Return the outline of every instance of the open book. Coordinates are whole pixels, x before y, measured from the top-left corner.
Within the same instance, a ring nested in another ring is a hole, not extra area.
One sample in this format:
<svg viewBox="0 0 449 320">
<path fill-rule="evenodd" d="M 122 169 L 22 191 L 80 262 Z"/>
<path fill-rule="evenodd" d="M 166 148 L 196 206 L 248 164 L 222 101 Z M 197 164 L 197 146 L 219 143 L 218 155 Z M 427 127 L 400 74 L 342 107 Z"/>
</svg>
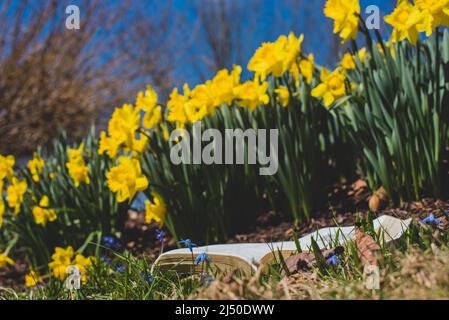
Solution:
<svg viewBox="0 0 449 320">
<path fill-rule="evenodd" d="M 294 241 L 287 241 L 286 242 L 258 243 L 220 244 L 193 248 L 193 258 L 204 251 L 209 256 L 211 267 L 219 270 L 226 271 L 238 269 L 245 273 L 255 271 L 258 266 L 265 266 L 274 260 L 273 252 L 280 251 L 285 258 L 298 250 Z M 331 247 L 336 243 L 342 244 L 346 241 L 351 240 L 355 235 L 354 226 L 347 227 L 327 227 L 308 234 L 298 240 L 303 251 L 307 251 L 311 246 L 311 240 L 313 237 L 321 249 Z M 159 256 L 154 265 L 161 270 L 174 270 L 178 272 L 187 272 L 191 270 L 192 266 L 192 254 L 188 248 L 177 249 L 166 252 Z M 380 229 L 385 241 L 388 242 L 399 238 L 409 226 L 411 219 L 403 220 L 386 215 L 384 215 L 373 221 L 374 227 L 377 233 Z M 201 270 L 201 264 L 195 267 L 197 272 Z"/>
</svg>

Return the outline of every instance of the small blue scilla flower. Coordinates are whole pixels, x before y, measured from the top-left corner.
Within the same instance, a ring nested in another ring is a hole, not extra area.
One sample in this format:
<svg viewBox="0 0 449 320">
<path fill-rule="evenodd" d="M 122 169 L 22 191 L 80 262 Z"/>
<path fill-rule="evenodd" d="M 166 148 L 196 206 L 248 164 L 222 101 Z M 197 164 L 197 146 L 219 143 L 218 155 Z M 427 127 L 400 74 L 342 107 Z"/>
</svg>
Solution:
<svg viewBox="0 0 449 320">
<path fill-rule="evenodd" d="M 141 272 L 140 276 L 149 284 L 151 283 L 153 279 L 152 275 L 145 272 Z"/>
<path fill-rule="evenodd" d="M 163 243 L 164 242 L 165 232 L 163 230 L 157 229 L 156 232 L 156 238 L 159 242 Z"/>
<path fill-rule="evenodd" d="M 441 223 L 441 218 L 435 218 L 435 217 L 433 213 L 431 213 L 428 217 L 421 219 L 421 222 L 429 224 L 435 224 L 437 225 Z"/>
<path fill-rule="evenodd" d="M 121 264 L 117 264 L 115 268 L 116 271 L 120 273 L 126 272 L 125 271 L 125 267 Z"/>
<path fill-rule="evenodd" d="M 338 256 L 337 255 L 333 255 L 327 259 L 326 262 L 328 265 L 332 265 L 334 266 L 338 265 L 340 261 L 339 260 Z"/>
<path fill-rule="evenodd" d="M 110 264 L 112 263 L 110 258 L 106 256 L 101 256 L 100 260 L 106 264 L 108 265 L 112 265 Z"/>
<path fill-rule="evenodd" d="M 193 248 L 198 246 L 189 239 L 184 239 L 186 240 L 181 240 L 177 242 L 180 243 L 184 245 L 184 246 L 190 250 L 190 252 L 193 252 Z"/>
<path fill-rule="evenodd" d="M 102 239 L 105 246 L 106 247 L 110 249 L 116 250 L 121 248 L 121 246 L 120 242 L 116 237 L 112 236 L 104 236 L 103 239 Z"/>
<path fill-rule="evenodd" d="M 210 261 L 210 259 L 205 252 L 203 252 L 201 253 L 197 256 L 195 260 L 195 264 L 199 265 L 197 264 L 204 262 L 209 263 Z"/>
</svg>

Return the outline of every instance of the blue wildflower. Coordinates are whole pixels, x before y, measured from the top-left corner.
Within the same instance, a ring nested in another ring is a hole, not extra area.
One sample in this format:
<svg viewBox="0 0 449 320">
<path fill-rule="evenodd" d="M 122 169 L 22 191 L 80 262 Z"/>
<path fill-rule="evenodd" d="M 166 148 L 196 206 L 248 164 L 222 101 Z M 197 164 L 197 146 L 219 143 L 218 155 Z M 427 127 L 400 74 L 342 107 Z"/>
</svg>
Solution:
<svg viewBox="0 0 449 320">
<path fill-rule="evenodd" d="M 110 258 L 106 256 L 101 256 L 100 260 L 106 264 L 108 265 L 112 265 L 110 264 L 112 263 Z"/>
<path fill-rule="evenodd" d="M 327 259 L 326 262 L 329 265 L 331 265 L 335 266 L 339 264 L 340 262 L 340 261 L 337 255 L 333 255 Z"/>
<path fill-rule="evenodd" d="M 143 279 L 149 284 L 151 283 L 153 279 L 152 275 L 145 272 L 141 272 L 141 274 L 140 275 L 142 279 Z"/>
<path fill-rule="evenodd" d="M 123 266 L 124 265 L 120 263 L 116 265 L 115 270 L 120 273 L 124 273 L 125 271 L 125 267 Z"/>
<path fill-rule="evenodd" d="M 198 256 L 197 256 L 195 260 L 195 264 L 199 265 L 197 264 L 204 262 L 209 263 L 210 261 L 210 259 L 205 252 L 200 253 Z"/>
<path fill-rule="evenodd" d="M 165 242 L 164 241 L 165 233 L 163 230 L 157 229 L 156 232 L 156 239 L 161 243 Z"/>
<path fill-rule="evenodd" d="M 102 240 L 103 240 L 103 242 L 104 246 L 110 249 L 117 250 L 121 248 L 121 244 L 119 240 L 116 237 L 112 236 L 104 236 Z"/>
<path fill-rule="evenodd" d="M 421 222 L 429 224 L 435 224 L 437 225 L 441 223 L 441 218 L 435 218 L 435 217 L 433 213 L 431 213 L 428 217 L 421 219 Z"/>
<path fill-rule="evenodd" d="M 198 247 L 199 246 L 194 243 L 189 239 L 184 239 L 186 240 L 181 240 L 177 242 L 181 244 L 182 244 L 192 252 L 194 247 Z"/>
</svg>

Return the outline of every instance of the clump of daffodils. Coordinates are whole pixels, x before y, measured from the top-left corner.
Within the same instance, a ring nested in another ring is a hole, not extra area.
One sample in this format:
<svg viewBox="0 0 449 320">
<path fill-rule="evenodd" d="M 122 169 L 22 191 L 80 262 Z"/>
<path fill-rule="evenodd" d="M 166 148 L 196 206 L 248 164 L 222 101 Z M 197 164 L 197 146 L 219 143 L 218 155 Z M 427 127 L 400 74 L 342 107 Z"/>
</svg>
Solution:
<svg viewBox="0 0 449 320">
<path fill-rule="evenodd" d="M 66 248 L 56 247 L 54 252 L 52 256 L 51 255 L 52 261 L 48 265 L 48 266 L 52 272 L 54 277 L 58 279 L 63 280 L 68 276 L 67 271 L 70 266 L 75 266 L 79 270 L 81 277 L 82 282 L 85 283 L 87 280 L 88 269 L 93 266 L 96 260 L 93 256 L 86 257 L 81 254 L 75 252 L 73 247 L 69 246 Z"/>
</svg>

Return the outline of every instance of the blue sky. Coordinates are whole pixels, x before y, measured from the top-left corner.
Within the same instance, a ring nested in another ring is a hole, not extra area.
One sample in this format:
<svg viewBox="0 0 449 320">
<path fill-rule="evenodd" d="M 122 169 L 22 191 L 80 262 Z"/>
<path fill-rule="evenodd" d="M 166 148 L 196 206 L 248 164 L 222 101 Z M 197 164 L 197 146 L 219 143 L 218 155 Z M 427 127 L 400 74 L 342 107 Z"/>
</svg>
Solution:
<svg viewBox="0 0 449 320">
<path fill-rule="evenodd" d="M 325 0 L 300 0 L 285 0 L 227 0 L 232 1 L 239 1 L 242 5 L 242 15 L 248 19 L 257 20 L 257 26 L 250 28 L 244 23 L 240 34 L 244 40 L 244 46 L 242 50 L 242 63 L 244 67 L 253 53 L 262 42 L 275 40 L 280 34 L 288 34 L 291 29 L 297 34 L 304 33 L 305 39 L 303 47 L 305 51 L 314 53 L 317 61 L 322 64 L 331 64 L 334 57 L 328 57 L 330 43 L 332 35 L 332 21 L 324 17 L 323 10 Z M 192 84 L 200 82 L 197 67 L 183 63 L 185 56 L 175 63 L 175 78 L 178 86 L 185 82 Z M 391 12 L 396 4 L 396 0 L 361 0 L 362 14 L 368 5 L 377 5 L 380 9 L 382 17 Z M 177 10 L 184 13 L 187 18 L 187 22 L 194 24 L 197 18 L 195 12 L 192 8 L 192 1 L 174 0 L 174 5 Z M 200 35 L 192 47 L 187 50 L 186 55 L 190 55 L 194 52 L 207 55 L 207 46 Z M 316 25 L 311 31 L 307 24 L 308 19 L 314 20 Z M 245 10 L 245 4 L 254 4 L 258 10 Z M 299 11 L 291 12 L 291 3 L 298 4 Z M 213 76 L 212 72 L 206 70 L 203 75 L 207 78 Z M 384 24 L 381 28 L 381 34 L 389 34 Z M 195 0 L 193 4 L 201 3 L 201 1 L 215 1 L 213 0 Z M 308 9 L 303 3 L 308 3 Z"/>
</svg>

